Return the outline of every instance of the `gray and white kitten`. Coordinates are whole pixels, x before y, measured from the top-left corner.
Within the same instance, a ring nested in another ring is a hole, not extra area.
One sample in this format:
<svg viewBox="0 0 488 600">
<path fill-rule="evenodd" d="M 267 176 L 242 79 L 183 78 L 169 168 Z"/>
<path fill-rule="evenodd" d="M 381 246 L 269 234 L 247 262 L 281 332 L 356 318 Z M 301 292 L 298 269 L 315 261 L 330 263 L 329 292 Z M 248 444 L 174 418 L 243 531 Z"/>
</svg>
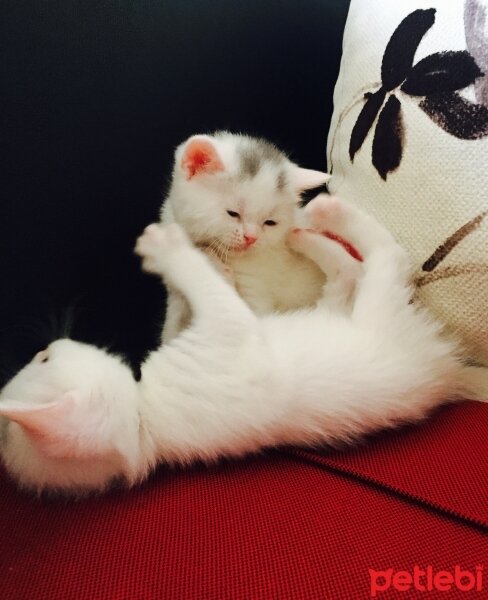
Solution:
<svg viewBox="0 0 488 600">
<path fill-rule="evenodd" d="M 299 167 L 288 159 L 286 155 L 268 141 L 223 131 L 210 135 L 194 135 L 176 149 L 171 189 L 162 209 L 161 219 L 164 224 L 175 222 L 182 226 L 193 242 L 213 257 L 215 264 L 231 279 L 240 295 L 255 313 L 260 315 L 299 309 L 314 305 L 321 294 L 325 280 L 324 275 L 313 262 L 292 250 L 286 242 L 287 233 L 295 227 L 305 225 L 299 204 L 302 191 L 322 185 L 331 178 L 328 174 Z M 162 339 L 168 342 L 189 323 L 190 312 L 187 306 L 175 291 L 169 289 L 166 319 Z"/>
</svg>

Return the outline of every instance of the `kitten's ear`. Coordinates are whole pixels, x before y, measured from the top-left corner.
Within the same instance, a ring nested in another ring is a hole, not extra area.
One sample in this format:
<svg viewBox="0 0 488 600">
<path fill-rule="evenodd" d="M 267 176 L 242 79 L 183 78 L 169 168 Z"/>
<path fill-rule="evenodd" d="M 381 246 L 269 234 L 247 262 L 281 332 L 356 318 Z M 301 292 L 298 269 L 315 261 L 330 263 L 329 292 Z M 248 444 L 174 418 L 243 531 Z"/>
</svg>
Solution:
<svg viewBox="0 0 488 600">
<path fill-rule="evenodd" d="M 24 432 L 35 444 L 41 451 L 51 457 L 66 458 L 78 455 L 79 443 L 76 428 L 76 408 L 79 395 L 75 390 L 64 394 L 54 401 L 47 403 L 36 405 L 11 400 L 0 401 L 0 415 L 20 425 Z"/>
<path fill-rule="evenodd" d="M 320 186 L 328 182 L 332 176 L 327 173 L 299 167 L 295 167 L 293 174 L 293 183 L 296 191 L 300 192 Z"/>
<path fill-rule="evenodd" d="M 189 139 L 184 146 L 183 153 L 181 160 L 181 166 L 188 180 L 192 179 L 195 175 L 211 174 L 224 170 L 224 165 L 215 146 L 210 139 L 200 136 L 196 136 Z"/>
</svg>

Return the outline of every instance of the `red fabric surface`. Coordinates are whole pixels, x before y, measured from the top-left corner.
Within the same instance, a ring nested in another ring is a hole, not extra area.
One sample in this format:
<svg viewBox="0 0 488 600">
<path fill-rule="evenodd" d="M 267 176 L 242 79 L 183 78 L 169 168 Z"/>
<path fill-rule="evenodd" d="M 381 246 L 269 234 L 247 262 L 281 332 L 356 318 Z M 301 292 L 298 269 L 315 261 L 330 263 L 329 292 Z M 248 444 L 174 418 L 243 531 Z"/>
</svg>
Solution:
<svg viewBox="0 0 488 600">
<path fill-rule="evenodd" d="M 473 572 L 488 556 L 488 537 L 482 528 L 411 501 L 407 494 L 402 495 L 298 457 L 275 454 L 209 468 L 181 471 L 159 470 L 146 484 L 131 490 L 119 490 L 77 503 L 37 500 L 19 493 L 3 474 L 0 478 L 0 599 L 5 600 L 147 600 L 155 599 L 276 600 L 359 600 L 371 597 L 369 569 L 381 570 L 389 568 L 411 571 L 414 565 L 452 571 L 457 564 Z M 434 476 L 435 485 L 426 488 L 429 451 L 435 447 L 442 453 L 458 436 L 458 427 L 468 438 L 473 432 L 466 429 L 478 407 L 467 404 L 440 412 L 433 419 L 451 423 L 452 429 L 426 422 L 417 428 L 420 453 L 415 451 L 400 470 L 395 467 L 404 450 L 395 453 L 393 437 L 388 452 L 377 451 L 375 460 L 369 444 L 350 451 L 356 457 L 353 466 L 365 466 L 388 479 L 396 472 L 403 476 L 403 482 L 413 487 L 415 483 L 408 461 L 421 466 L 418 491 L 441 493 L 442 485 Z M 484 573 L 484 593 L 458 591 L 422 593 L 389 591 L 379 594 L 377 598 L 475 598 L 488 597 L 488 573 Z M 488 445 L 478 447 L 480 465 L 487 465 Z M 409 430 L 399 432 L 397 436 L 414 435 Z M 361 452 L 371 457 L 360 463 Z M 432 472 L 438 472 L 438 461 L 432 465 Z M 458 464 L 453 472 L 457 476 L 462 469 Z M 462 509 L 472 506 L 463 500 Z M 448 459 L 445 476 L 452 465 Z"/>
<path fill-rule="evenodd" d="M 304 450 L 291 450 L 296 455 L 333 469 L 379 485 L 469 521 L 488 527 L 488 403 L 474 402 L 465 402 L 444 407 L 422 424 L 383 433 L 359 446 L 338 451 L 321 453 Z"/>
</svg>

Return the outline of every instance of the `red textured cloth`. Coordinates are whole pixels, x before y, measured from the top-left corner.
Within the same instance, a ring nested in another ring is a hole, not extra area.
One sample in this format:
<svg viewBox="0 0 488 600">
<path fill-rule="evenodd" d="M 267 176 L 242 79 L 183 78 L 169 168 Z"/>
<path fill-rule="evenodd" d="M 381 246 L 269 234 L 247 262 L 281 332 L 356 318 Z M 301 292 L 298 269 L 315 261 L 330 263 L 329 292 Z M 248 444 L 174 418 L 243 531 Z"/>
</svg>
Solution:
<svg viewBox="0 0 488 600">
<path fill-rule="evenodd" d="M 385 432 L 359 446 L 334 452 L 328 451 L 321 454 L 304 450 L 291 450 L 294 454 L 340 472 L 354 476 L 364 481 L 375 483 L 387 489 L 471 522 L 488 527 L 488 405 L 480 402 L 466 402 L 442 408 L 421 426 L 406 427 L 400 430 Z"/>
<path fill-rule="evenodd" d="M 373 439 L 362 447 L 326 455 L 342 467 L 324 464 L 325 456 L 295 456 L 276 453 L 216 467 L 176 471 L 161 469 L 142 486 L 75 503 L 39 501 L 20 494 L 3 475 L 0 482 L 0 599 L 5 600 L 149 600 L 153 599 L 278 600 L 359 600 L 371 597 L 369 569 L 412 569 L 414 564 L 452 571 L 456 563 L 473 572 L 488 556 L 488 536 L 482 526 L 473 524 L 473 514 L 486 518 L 486 511 L 470 501 L 488 459 L 488 405 L 468 403 L 441 411 L 423 425 Z M 464 493 L 445 482 L 466 475 L 449 450 L 464 436 L 468 448 L 458 454 L 473 480 Z M 480 598 L 488 596 L 488 574 L 484 573 L 484 594 L 455 591 L 424 594 L 426 598 Z M 450 507 L 454 498 L 459 518 L 410 498 L 414 496 L 441 500 Z M 378 598 L 424 597 L 391 589 Z M 440 472 L 438 456 L 445 458 L 443 478 L 432 474 Z M 371 481 L 352 473 L 351 469 L 369 474 Z M 469 442 L 483 434 L 485 443 Z M 420 474 L 416 487 L 415 468 Z"/>
</svg>

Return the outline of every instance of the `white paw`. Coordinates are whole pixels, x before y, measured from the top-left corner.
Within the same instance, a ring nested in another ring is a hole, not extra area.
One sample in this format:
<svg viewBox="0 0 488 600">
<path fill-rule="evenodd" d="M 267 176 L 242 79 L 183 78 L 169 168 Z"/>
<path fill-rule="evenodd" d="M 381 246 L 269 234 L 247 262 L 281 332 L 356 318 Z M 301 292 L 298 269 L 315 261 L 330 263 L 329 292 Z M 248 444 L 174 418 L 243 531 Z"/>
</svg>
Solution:
<svg viewBox="0 0 488 600">
<path fill-rule="evenodd" d="M 313 227 L 319 230 L 324 229 L 332 229 L 342 224 L 347 214 L 348 210 L 347 205 L 337 197 L 324 194 L 320 194 L 310 202 L 305 208 L 305 212 L 309 219 Z"/>
<path fill-rule="evenodd" d="M 294 250 L 298 252 L 302 253 L 304 249 L 308 248 L 314 240 L 315 236 L 320 235 L 314 231 L 310 229 L 300 228 L 295 228 L 290 231 L 287 235 L 287 242 L 290 247 Z"/>
<path fill-rule="evenodd" d="M 142 266 L 145 271 L 159 274 L 168 255 L 173 251 L 189 244 L 188 239 L 185 233 L 179 225 L 175 224 L 171 224 L 167 226 L 163 226 L 159 224 L 152 224 L 145 228 L 144 232 L 137 240 L 135 248 L 135 253 L 142 257 Z"/>
</svg>

